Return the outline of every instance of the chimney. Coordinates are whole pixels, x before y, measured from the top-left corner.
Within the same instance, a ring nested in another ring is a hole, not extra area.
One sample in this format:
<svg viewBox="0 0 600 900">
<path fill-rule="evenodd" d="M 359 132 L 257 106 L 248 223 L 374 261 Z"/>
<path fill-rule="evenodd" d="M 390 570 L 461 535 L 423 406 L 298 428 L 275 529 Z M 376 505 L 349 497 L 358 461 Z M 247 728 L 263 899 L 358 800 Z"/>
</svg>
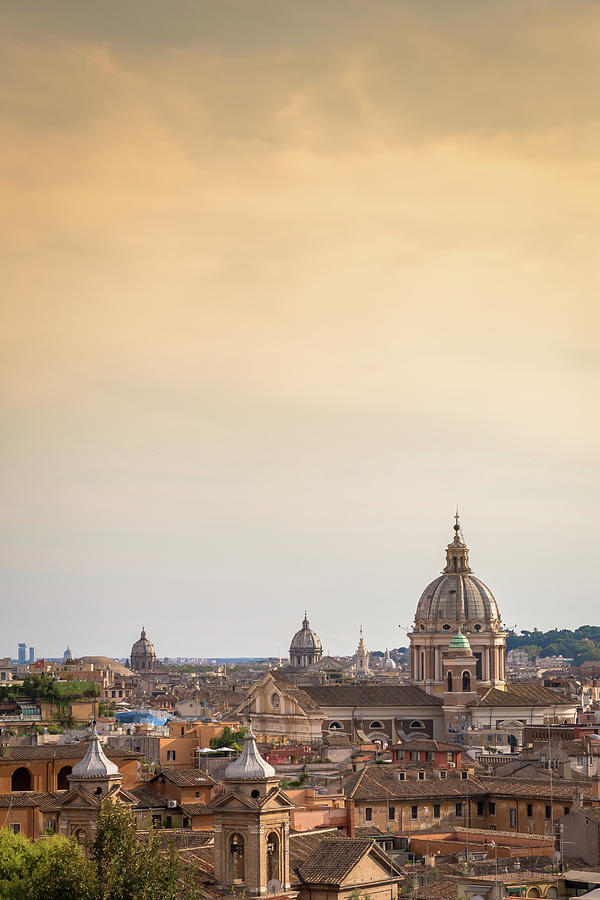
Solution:
<svg viewBox="0 0 600 900">
<path fill-rule="evenodd" d="M 347 821 L 348 837 L 353 838 L 355 837 L 355 804 L 354 800 L 346 799 L 345 803 L 347 815 Z"/>
<path fill-rule="evenodd" d="M 581 790 L 578 786 L 573 793 L 573 803 L 572 812 L 576 813 L 580 812 L 582 808 L 582 799 L 583 799 Z"/>
</svg>

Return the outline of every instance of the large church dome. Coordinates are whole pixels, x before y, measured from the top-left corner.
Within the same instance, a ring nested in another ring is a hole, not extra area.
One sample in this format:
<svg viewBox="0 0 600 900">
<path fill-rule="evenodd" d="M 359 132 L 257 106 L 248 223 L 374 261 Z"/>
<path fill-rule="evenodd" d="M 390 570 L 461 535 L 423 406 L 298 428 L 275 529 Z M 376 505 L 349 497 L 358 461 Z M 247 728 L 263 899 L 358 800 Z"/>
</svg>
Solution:
<svg viewBox="0 0 600 900">
<path fill-rule="evenodd" d="M 502 628 L 497 603 L 490 589 L 478 578 L 474 576 L 469 566 L 468 549 L 462 536 L 457 516 L 454 528 L 455 534 L 453 541 L 448 546 L 446 552 L 446 565 L 442 574 L 428 585 L 422 594 L 418 604 L 415 616 L 415 631 L 442 631 L 455 632 L 458 626 L 469 632 L 490 631 L 500 632 Z"/>
<path fill-rule="evenodd" d="M 299 670 L 310 669 L 315 670 L 320 667 L 322 656 L 322 645 L 320 640 L 316 633 L 310 629 L 306 611 L 305 616 L 303 621 L 301 630 L 296 633 L 292 639 L 290 646 L 290 663 L 292 668 Z"/>
<path fill-rule="evenodd" d="M 308 620 L 305 612 L 305 617 L 302 624 L 302 629 L 295 634 L 291 641 L 290 650 L 322 650 L 321 641 L 315 632 L 310 629 Z"/>
<path fill-rule="evenodd" d="M 148 639 L 144 628 L 142 628 L 140 639 L 133 644 L 131 651 L 131 668 L 135 671 L 139 671 L 150 670 L 154 668 L 156 659 L 155 649 L 153 643 Z"/>
</svg>

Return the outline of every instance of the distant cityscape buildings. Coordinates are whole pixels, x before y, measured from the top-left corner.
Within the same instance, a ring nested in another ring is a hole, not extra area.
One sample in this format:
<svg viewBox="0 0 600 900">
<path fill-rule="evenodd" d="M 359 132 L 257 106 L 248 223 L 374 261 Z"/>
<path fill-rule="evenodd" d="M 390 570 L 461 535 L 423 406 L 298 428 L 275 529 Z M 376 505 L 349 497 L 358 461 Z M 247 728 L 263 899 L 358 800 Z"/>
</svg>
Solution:
<svg viewBox="0 0 600 900">
<path fill-rule="evenodd" d="M 17 659 L 19 664 L 26 665 L 35 662 L 35 649 L 32 645 L 28 648 L 25 642 L 18 643 L 18 652 Z"/>
</svg>

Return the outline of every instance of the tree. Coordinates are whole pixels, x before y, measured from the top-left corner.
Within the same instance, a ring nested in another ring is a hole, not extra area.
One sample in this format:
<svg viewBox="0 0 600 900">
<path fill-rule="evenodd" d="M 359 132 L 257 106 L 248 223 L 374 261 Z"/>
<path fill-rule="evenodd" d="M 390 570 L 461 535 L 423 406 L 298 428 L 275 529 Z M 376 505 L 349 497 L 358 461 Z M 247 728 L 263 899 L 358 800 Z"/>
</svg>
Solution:
<svg viewBox="0 0 600 900">
<path fill-rule="evenodd" d="M 67 897 L 71 900 L 93 900 L 95 875 L 92 863 L 84 857 L 79 846 L 72 840 L 57 836 L 34 844 L 32 854 L 32 868 L 27 881 L 27 898 L 44 898 L 44 900 L 63 900 Z"/>
<path fill-rule="evenodd" d="M 243 728 L 236 732 L 235 732 L 228 726 L 224 726 L 223 736 L 211 738 L 208 745 L 213 749 L 219 749 L 223 747 L 228 747 L 232 746 L 241 751 L 241 745 L 247 733 L 247 729 Z"/>
<path fill-rule="evenodd" d="M 159 834 L 152 828 L 146 839 L 139 841 L 136 832 L 136 819 L 131 810 L 108 799 L 103 801 L 97 822 L 97 836 L 93 847 L 92 856 L 96 869 L 96 892 L 93 900 L 194 900 L 201 895 L 196 884 L 194 868 L 185 871 L 171 843 L 165 852 L 161 852 Z"/>
<path fill-rule="evenodd" d="M 94 871 L 90 862 L 84 858 L 80 848 L 75 842 L 62 837 L 52 837 L 34 844 L 23 836 L 14 834 L 6 828 L 0 831 L 0 896 L 5 900 L 38 900 L 42 897 L 46 900 L 62 900 L 67 897 L 71 900 L 93 900 Z"/>
</svg>

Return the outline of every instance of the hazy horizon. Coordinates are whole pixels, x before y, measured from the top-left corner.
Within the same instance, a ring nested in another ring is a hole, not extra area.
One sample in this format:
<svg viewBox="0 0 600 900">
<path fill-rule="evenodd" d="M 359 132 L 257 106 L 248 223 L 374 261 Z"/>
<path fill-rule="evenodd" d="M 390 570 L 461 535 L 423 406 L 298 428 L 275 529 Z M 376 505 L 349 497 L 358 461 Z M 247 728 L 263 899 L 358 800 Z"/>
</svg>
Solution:
<svg viewBox="0 0 600 900">
<path fill-rule="evenodd" d="M 600 229 L 599 18 L 597 4 L 498 0 L 333 2 L 158 0 L 83 4 L 75 0 L 23 0 L 0 8 L 2 355 L 1 655 L 15 655 L 19 640 L 45 653 L 126 656 L 144 624 L 159 656 L 284 656 L 306 610 L 326 653 L 353 653 L 362 623 L 367 647 L 402 646 L 422 590 L 441 571 L 458 501 L 473 571 L 492 589 L 507 627 L 548 629 L 595 623 L 599 448 L 598 241 Z"/>
</svg>

